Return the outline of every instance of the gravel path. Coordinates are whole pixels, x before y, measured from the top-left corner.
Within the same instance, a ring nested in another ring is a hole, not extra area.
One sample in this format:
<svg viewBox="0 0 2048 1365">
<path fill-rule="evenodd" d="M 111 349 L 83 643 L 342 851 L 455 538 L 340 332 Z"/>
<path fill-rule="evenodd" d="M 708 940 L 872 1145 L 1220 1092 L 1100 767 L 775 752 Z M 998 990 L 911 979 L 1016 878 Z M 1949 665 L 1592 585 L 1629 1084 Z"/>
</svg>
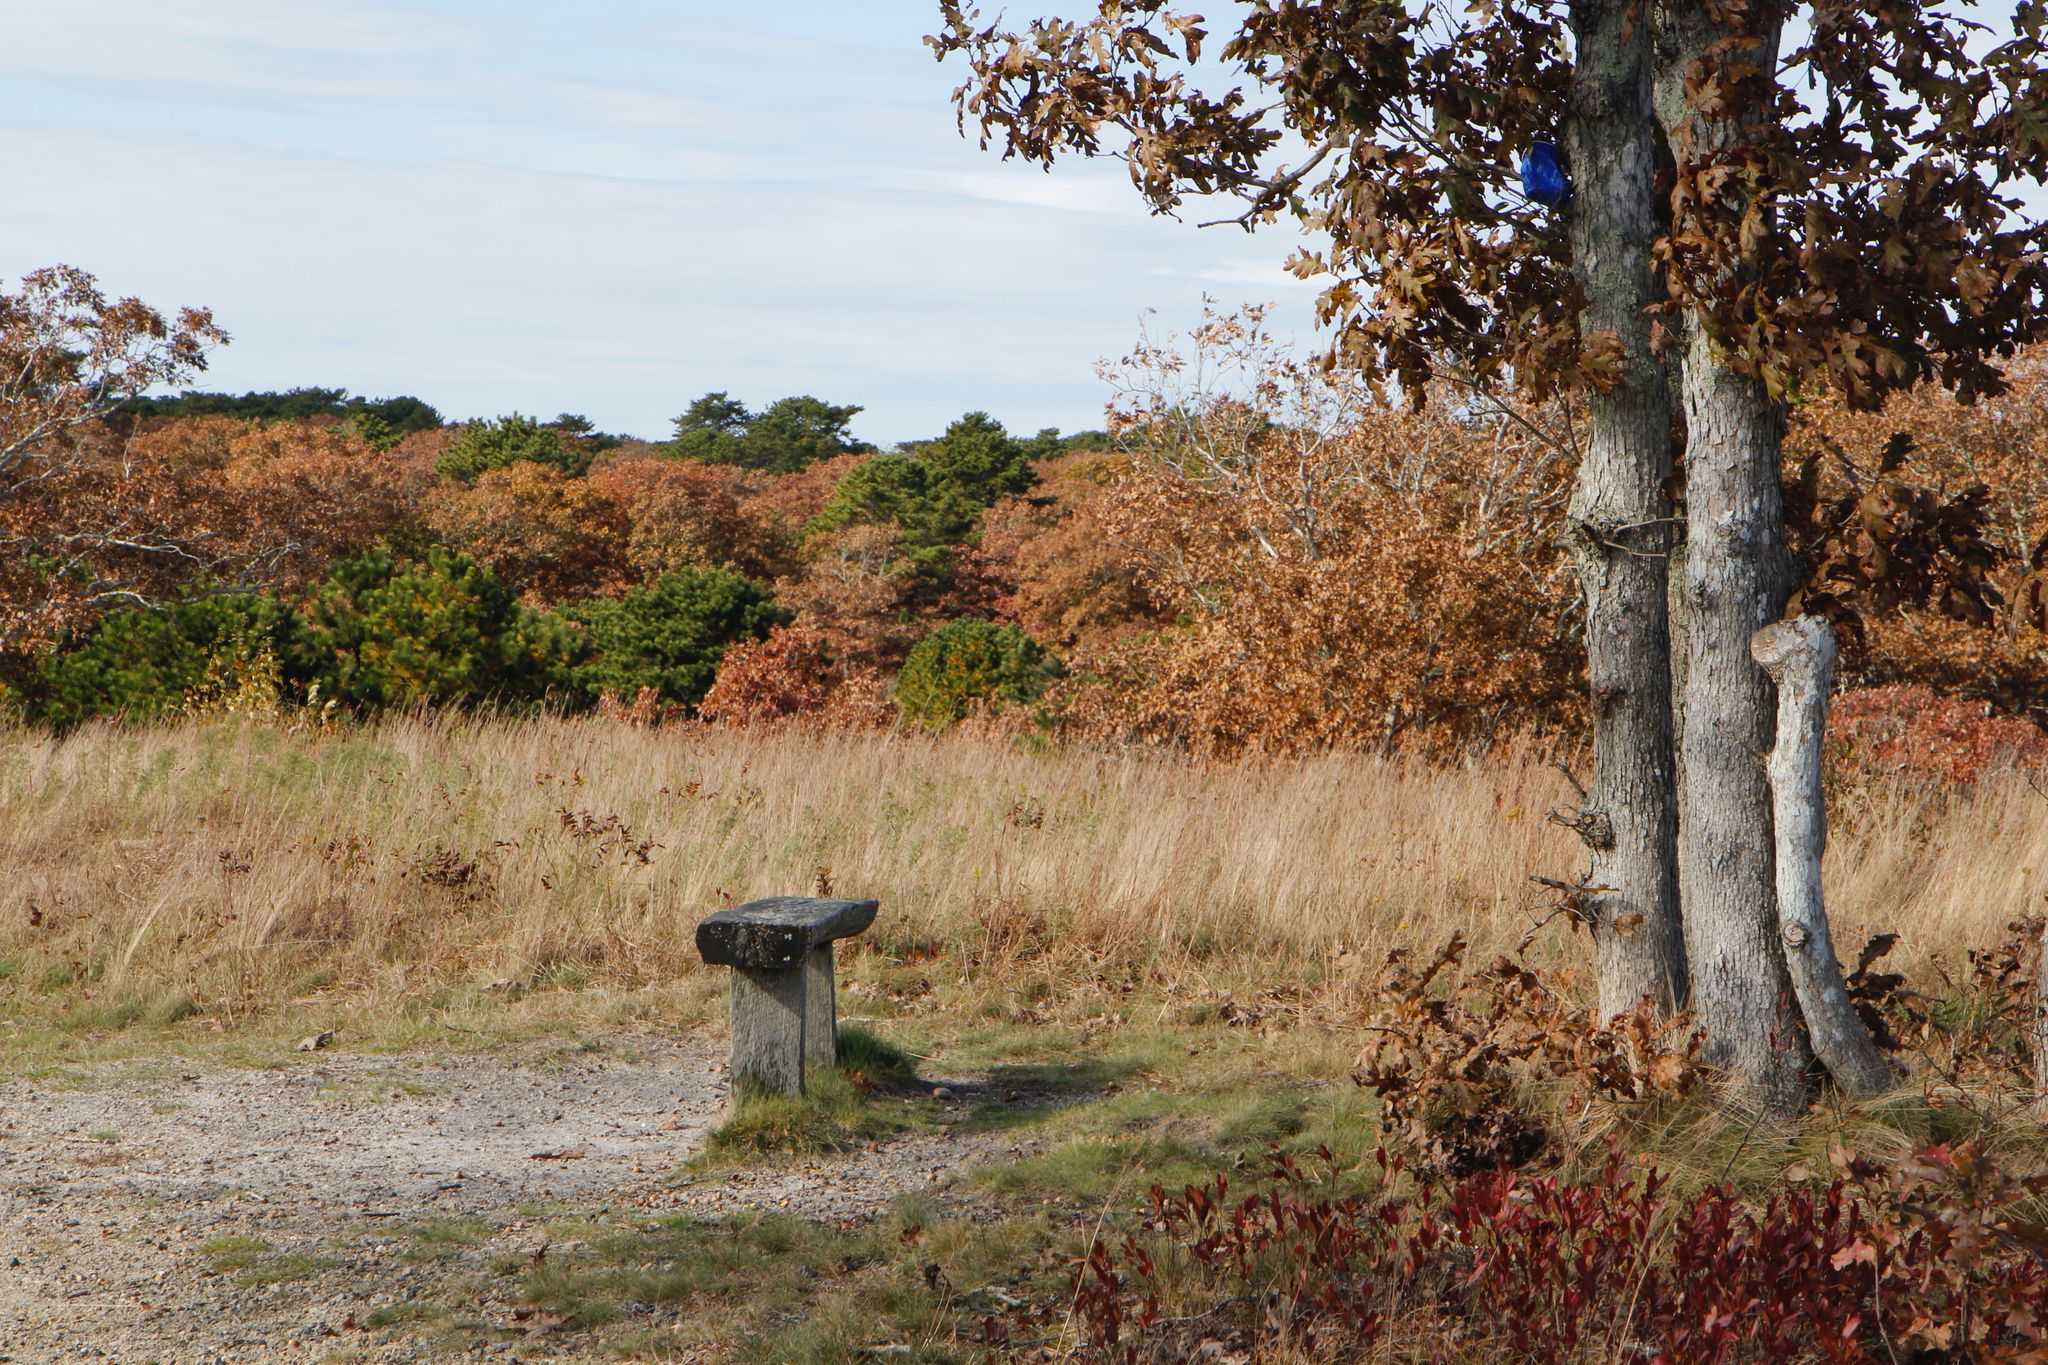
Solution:
<svg viewBox="0 0 2048 1365">
<path fill-rule="evenodd" d="M 429 1342 L 386 1343 L 373 1314 L 447 1290 L 458 1274 L 475 1281 L 475 1315 L 517 1333 L 535 1326 L 508 1297 L 517 1278 L 479 1274 L 481 1266 L 540 1249 L 550 1206 L 584 1211 L 788 1209 L 819 1220 L 861 1219 L 1005 1143 L 997 1137 L 953 1137 L 950 1128 L 826 1160 L 723 1173 L 716 1181 L 676 1182 L 673 1172 L 700 1148 L 726 1103 L 722 1043 L 634 1040 L 629 1056 L 582 1051 L 537 1067 L 495 1056 L 359 1057 L 323 1050 L 274 1069 L 97 1067 L 60 1085 L 0 1081 L 0 1361 L 176 1363 L 472 1359 L 471 1349 L 446 1357 Z M 421 1259 L 411 1226 L 439 1218 L 479 1230 L 457 1256 Z M 562 1359 L 539 1338 L 487 1347 L 492 1359 Z M 223 1266 L 239 1247 L 251 1265 Z"/>
</svg>

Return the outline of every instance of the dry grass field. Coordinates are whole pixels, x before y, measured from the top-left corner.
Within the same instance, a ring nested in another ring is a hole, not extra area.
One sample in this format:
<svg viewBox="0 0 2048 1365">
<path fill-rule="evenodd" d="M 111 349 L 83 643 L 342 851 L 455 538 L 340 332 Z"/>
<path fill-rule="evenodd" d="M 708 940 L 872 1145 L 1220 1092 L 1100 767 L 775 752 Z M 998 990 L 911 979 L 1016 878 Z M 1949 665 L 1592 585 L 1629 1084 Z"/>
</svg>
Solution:
<svg viewBox="0 0 2048 1365">
<path fill-rule="evenodd" d="M 1529 755 L 1451 769 L 1353 755 L 1212 765 L 1141 753 L 1031 752 L 1006 739 L 883 734 L 820 737 L 573 721 L 410 717 L 327 731 L 236 722 L 9 736 L 0 786 L 0 985 L 18 1017 L 61 1007 L 103 1024 L 194 1015 L 230 1022 L 299 999 L 396 1003 L 454 985 L 669 987 L 699 975 L 690 933 L 701 914 L 751 896 L 831 890 L 881 899 L 884 915 L 863 950 L 900 960 L 942 959 L 966 978 L 1117 968 L 1249 986 L 1357 986 L 1388 947 L 1467 934 L 1479 956 L 1513 946 L 1547 908 L 1532 874 L 1571 878 L 1580 860 L 1572 836 L 1545 818 L 1572 797 L 1559 771 Z M 1910 785 L 1865 782 L 1839 795 L 1828 888 L 1841 944 L 1897 929 L 1905 965 L 1995 940 L 2007 920 L 2038 907 L 2048 868 L 2048 801 L 2017 775 L 1938 799 Z"/>
</svg>

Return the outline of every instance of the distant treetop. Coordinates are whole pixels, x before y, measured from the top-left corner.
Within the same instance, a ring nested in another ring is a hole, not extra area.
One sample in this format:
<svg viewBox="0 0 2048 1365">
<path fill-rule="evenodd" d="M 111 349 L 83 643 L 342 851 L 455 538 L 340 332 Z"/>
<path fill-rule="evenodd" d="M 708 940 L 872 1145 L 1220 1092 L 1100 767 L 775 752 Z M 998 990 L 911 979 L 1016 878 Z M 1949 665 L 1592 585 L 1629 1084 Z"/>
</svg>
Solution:
<svg viewBox="0 0 2048 1365">
<path fill-rule="evenodd" d="M 830 533 L 855 524 L 894 525 L 902 530 L 913 555 L 934 566 L 944 558 L 947 547 L 959 545 L 974 535 L 983 512 L 1004 497 L 1026 492 L 1037 481 L 1032 462 L 1061 452 L 1056 432 L 1047 431 L 1027 442 L 1010 436 L 1002 424 L 983 412 L 971 412 L 952 423 L 940 438 L 903 444 L 894 451 L 858 465 L 843 477 L 827 504 L 807 526 L 807 534 Z"/>
<path fill-rule="evenodd" d="M 1057 427 L 1046 427 L 1023 442 L 1027 455 L 1034 461 L 1053 458 L 1062 455 L 1083 452 L 1105 451 L 1112 448 L 1112 439 L 1105 430 L 1093 429 L 1063 435 Z"/>
<path fill-rule="evenodd" d="M 546 424 L 566 436 L 579 439 L 591 453 L 597 453 L 615 449 L 631 438 L 625 435 L 599 431 L 593 421 L 583 414 L 563 412 Z"/>
<path fill-rule="evenodd" d="M 833 405 L 808 395 L 782 398 L 757 414 L 724 391 L 709 393 L 693 402 L 675 422 L 675 437 L 663 446 L 668 455 L 710 464 L 735 465 L 777 473 L 793 473 L 824 460 L 851 453 L 870 453 L 874 447 L 851 437 L 847 424 L 863 409 L 856 405 Z"/>
<path fill-rule="evenodd" d="M 124 410 L 142 416 L 171 417 L 225 416 L 262 421 L 297 421 L 319 416 L 337 416 L 371 424 L 390 433 L 393 441 L 418 431 L 435 429 L 443 425 L 442 414 L 427 402 L 411 395 L 376 399 L 350 395 L 342 388 L 301 387 L 282 392 L 251 392 L 239 395 L 190 391 L 175 396 L 143 397 L 129 401 Z"/>
<path fill-rule="evenodd" d="M 466 424 L 457 440 L 436 460 L 435 469 L 442 477 L 472 484 L 482 473 L 527 461 L 561 470 L 564 474 L 581 475 L 588 467 L 590 452 L 578 439 L 566 435 L 561 427 L 515 413 L 502 418 L 479 420 Z"/>
</svg>

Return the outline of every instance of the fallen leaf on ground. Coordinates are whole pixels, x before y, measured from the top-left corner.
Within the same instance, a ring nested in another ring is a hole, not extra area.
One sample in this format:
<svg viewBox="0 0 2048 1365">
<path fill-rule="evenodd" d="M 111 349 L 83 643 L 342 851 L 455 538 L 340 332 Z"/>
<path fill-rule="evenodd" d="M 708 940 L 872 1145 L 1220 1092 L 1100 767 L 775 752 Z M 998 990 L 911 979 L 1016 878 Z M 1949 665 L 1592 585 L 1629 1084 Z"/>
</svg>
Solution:
<svg viewBox="0 0 2048 1365">
<path fill-rule="evenodd" d="M 512 1315 L 520 1330 L 530 1335 L 537 1335 L 553 1331 L 565 1325 L 569 1320 L 567 1316 L 533 1308 L 515 1309 Z"/>
</svg>

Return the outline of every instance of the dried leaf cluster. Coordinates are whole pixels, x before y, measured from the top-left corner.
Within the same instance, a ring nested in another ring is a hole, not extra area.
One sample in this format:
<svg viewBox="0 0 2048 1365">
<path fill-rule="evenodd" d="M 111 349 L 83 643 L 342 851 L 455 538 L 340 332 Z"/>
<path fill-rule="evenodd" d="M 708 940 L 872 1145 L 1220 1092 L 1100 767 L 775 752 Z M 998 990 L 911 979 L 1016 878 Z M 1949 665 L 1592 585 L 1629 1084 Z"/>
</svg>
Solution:
<svg viewBox="0 0 2048 1365">
<path fill-rule="evenodd" d="M 1645 1005 L 1605 1022 L 1520 958 L 1502 957 L 1477 972 L 1464 969 L 1465 939 L 1455 935 L 1424 964 L 1407 947 L 1391 951 L 1375 985 L 1380 1013 L 1354 1079 L 1381 1099 L 1383 1129 L 1430 1174 L 1462 1176 L 1502 1166 L 1521 1166 L 1542 1154 L 1553 1140 L 1544 1113 L 1582 1109 L 1590 1103 L 1627 1106 L 1684 1097 L 1703 1081 L 1699 1035 L 1686 1017 L 1664 1018 Z"/>
</svg>

